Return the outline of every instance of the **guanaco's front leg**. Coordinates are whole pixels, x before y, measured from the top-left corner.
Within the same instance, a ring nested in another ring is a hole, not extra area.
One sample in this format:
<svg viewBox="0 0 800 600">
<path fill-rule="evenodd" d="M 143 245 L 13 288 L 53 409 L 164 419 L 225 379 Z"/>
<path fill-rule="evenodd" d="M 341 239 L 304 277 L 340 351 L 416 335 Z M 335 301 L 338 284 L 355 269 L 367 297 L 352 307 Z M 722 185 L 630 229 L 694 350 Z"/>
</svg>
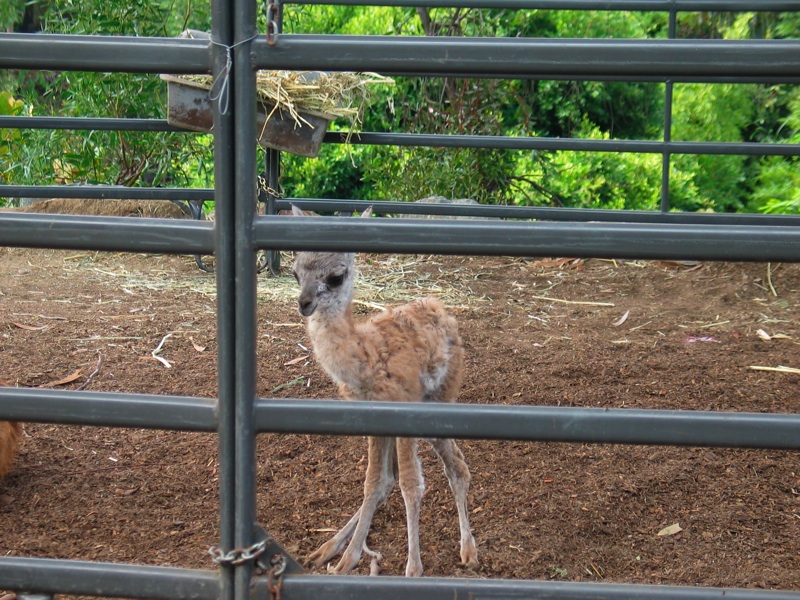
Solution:
<svg viewBox="0 0 800 600">
<path fill-rule="evenodd" d="M 327 563 L 335 557 L 350 540 L 340 561 L 332 571 L 338 574 L 345 574 L 351 571 L 358 563 L 365 548 L 375 558 L 377 553 L 370 552 L 366 545 L 366 540 L 374 513 L 384 503 L 397 481 L 395 461 L 395 438 L 371 437 L 368 440 L 368 463 L 364 488 L 364 499 L 362 505 L 344 527 L 327 542 L 310 555 L 309 559 L 313 564 L 320 566 Z"/>
</svg>

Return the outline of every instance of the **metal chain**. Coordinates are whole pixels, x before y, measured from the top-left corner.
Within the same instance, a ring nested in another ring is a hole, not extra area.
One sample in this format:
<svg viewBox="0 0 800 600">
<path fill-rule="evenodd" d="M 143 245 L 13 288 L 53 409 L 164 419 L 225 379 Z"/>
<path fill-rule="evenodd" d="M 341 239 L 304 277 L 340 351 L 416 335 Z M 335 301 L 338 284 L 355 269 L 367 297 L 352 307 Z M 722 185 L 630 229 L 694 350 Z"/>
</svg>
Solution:
<svg viewBox="0 0 800 600">
<path fill-rule="evenodd" d="M 278 190 L 271 188 L 268 184 L 266 178 L 262 175 L 258 175 L 258 184 L 259 190 L 264 192 L 270 195 L 275 198 L 284 198 L 284 190 Z"/>
<path fill-rule="evenodd" d="M 277 44 L 279 31 L 278 20 L 280 17 L 280 7 L 278 2 L 273 1 L 269 1 L 267 5 L 266 20 L 267 20 L 266 39 L 268 46 L 274 46 Z"/>
<path fill-rule="evenodd" d="M 267 583 L 271 600 L 281 600 L 281 596 L 283 581 L 282 576 L 287 567 L 288 562 L 285 554 L 276 554 L 271 557 Z"/>
<path fill-rule="evenodd" d="M 264 553 L 269 545 L 274 541 L 268 537 L 247 548 L 241 549 L 234 549 L 224 553 L 218 546 L 213 546 L 209 549 L 209 553 L 216 564 L 239 565 L 249 561 L 256 561 L 256 567 L 266 568 L 265 562 L 259 562 L 255 560 Z M 283 576 L 288 566 L 288 560 L 285 554 L 277 553 L 270 557 L 267 573 L 267 585 L 271 600 L 281 600 L 283 581 Z"/>
<path fill-rule="evenodd" d="M 238 549 L 234 549 L 224 553 L 218 546 L 213 546 L 208 550 L 215 564 L 224 565 L 239 565 L 255 559 L 259 556 L 264 553 L 271 540 L 264 539 L 247 548 Z"/>
</svg>

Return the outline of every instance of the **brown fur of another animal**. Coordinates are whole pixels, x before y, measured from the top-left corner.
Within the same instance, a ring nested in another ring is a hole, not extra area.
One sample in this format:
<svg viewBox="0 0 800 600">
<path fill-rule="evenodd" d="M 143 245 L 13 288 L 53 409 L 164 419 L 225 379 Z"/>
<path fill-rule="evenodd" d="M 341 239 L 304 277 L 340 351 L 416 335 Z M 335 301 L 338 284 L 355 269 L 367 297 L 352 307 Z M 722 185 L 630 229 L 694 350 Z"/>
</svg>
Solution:
<svg viewBox="0 0 800 600">
<path fill-rule="evenodd" d="M 18 422 L 0 421 L 0 477 L 4 476 L 11 468 L 16 455 L 21 435 L 21 426 Z"/>
<path fill-rule="evenodd" d="M 29 206 L 12 209 L 17 212 L 65 214 L 108 216 L 129 216 L 185 219 L 189 217 L 180 207 L 169 201 L 155 200 L 129 200 L 54 198 L 38 201 Z"/>
<path fill-rule="evenodd" d="M 21 435 L 21 426 L 18 422 L 0 421 L 0 477 L 3 477 L 10 469 L 16 455 Z M 5 386 L 9 385 L 5 381 L 0 379 L 0 386 Z"/>
</svg>

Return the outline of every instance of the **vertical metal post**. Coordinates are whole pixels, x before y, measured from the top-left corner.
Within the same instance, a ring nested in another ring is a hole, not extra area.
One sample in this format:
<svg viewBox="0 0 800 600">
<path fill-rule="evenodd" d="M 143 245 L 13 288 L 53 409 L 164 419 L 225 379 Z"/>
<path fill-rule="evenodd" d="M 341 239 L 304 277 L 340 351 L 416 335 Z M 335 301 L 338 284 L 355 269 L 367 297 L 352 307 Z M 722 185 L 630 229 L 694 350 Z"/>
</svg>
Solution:
<svg viewBox="0 0 800 600">
<path fill-rule="evenodd" d="M 281 163 L 279 150 L 269 148 L 266 154 L 266 181 L 267 189 L 265 193 L 266 199 L 266 214 L 273 215 L 277 213 L 276 202 L 278 198 L 277 194 L 280 187 L 280 173 Z M 275 276 L 279 276 L 281 267 L 280 258 L 280 252 L 277 250 L 267 250 L 267 264 L 271 275 Z"/>
<path fill-rule="evenodd" d="M 280 151 L 271 148 L 267 150 L 266 163 L 267 184 L 266 199 L 266 214 L 272 215 L 277 213 L 276 204 L 280 187 L 281 163 L 281 156 Z M 282 33 L 282 20 L 283 8 L 281 0 L 267 0 L 267 15 L 274 21 L 276 33 Z M 268 268 L 271 275 L 279 277 L 281 267 L 279 250 L 269 250 L 266 255 Z M 268 21 L 267 27 L 271 26 Z"/>
<path fill-rule="evenodd" d="M 236 320 L 235 329 L 231 332 L 235 337 L 235 402 L 236 406 L 235 443 L 236 459 L 235 538 L 236 548 L 249 548 L 255 541 L 255 508 L 256 504 L 255 481 L 255 430 L 254 415 L 256 368 L 256 254 L 252 239 L 257 195 L 256 144 L 256 78 L 250 51 L 251 40 L 256 34 L 256 0 L 233 0 L 234 16 L 233 30 L 236 47 L 233 53 L 233 96 L 232 101 L 235 129 L 234 149 L 235 163 L 235 195 L 233 199 L 235 235 L 235 258 L 234 271 L 236 280 L 234 306 Z M 235 600 L 249 600 L 253 565 L 249 561 L 237 566 L 235 577 Z"/>
<path fill-rule="evenodd" d="M 214 118 L 215 206 L 214 237 L 215 243 L 217 298 L 217 330 L 218 352 L 217 364 L 218 392 L 218 432 L 220 497 L 219 501 L 220 519 L 220 549 L 225 553 L 235 548 L 235 517 L 234 504 L 236 496 L 235 453 L 235 390 L 234 371 L 235 359 L 234 348 L 236 323 L 234 309 L 235 287 L 234 225 L 233 216 L 234 184 L 234 125 L 231 112 L 224 105 L 225 97 L 218 96 L 213 104 Z M 232 0 L 212 0 L 212 69 L 215 82 L 228 78 L 227 94 L 230 94 L 233 74 L 229 72 L 227 48 L 233 45 Z M 234 565 L 220 564 L 220 600 L 234 600 Z"/>
<path fill-rule="evenodd" d="M 670 206 L 669 198 L 670 184 L 670 172 L 671 154 L 666 150 L 662 156 L 662 177 L 660 210 L 665 213 L 669 212 Z M 673 82 L 668 79 L 665 83 L 664 126 L 664 142 L 668 144 L 671 140 L 672 116 L 673 92 Z M 676 35 L 676 27 L 677 11 L 674 7 L 670 9 L 669 15 L 668 34 L 669 39 L 675 39 Z"/>
</svg>

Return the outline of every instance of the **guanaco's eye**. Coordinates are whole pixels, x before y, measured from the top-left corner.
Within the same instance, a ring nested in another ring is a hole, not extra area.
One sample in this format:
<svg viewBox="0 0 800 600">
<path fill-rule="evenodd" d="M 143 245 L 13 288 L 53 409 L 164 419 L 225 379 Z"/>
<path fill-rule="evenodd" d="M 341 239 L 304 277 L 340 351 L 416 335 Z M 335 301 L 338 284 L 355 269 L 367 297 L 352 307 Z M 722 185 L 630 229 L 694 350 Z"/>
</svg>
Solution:
<svg viewBox="0 0 800 600">
<path fill-rule="evenodd" d="M 344 280 L 345 274 L 341 274 L 335 275 L 332 274 L 327 277 L 326 281 L 328 288 L 335 288 L 341 286 Z"/>
</svg>

